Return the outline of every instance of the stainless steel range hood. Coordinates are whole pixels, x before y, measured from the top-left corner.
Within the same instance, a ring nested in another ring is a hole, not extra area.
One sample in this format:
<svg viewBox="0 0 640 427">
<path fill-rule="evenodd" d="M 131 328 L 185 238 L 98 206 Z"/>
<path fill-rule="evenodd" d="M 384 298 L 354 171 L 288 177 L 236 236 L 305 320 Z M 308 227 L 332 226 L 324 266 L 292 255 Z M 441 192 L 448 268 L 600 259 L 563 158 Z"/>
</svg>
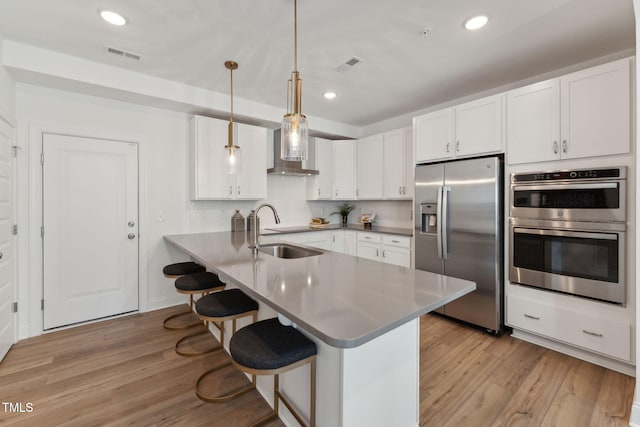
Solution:
<svg viewBox="0 0 640 427">
<path fill-rule="evenodd" d="M 274 167 L 267 169 L 267 174 L 272 174 L 294 176 L 305 176 L 318 175 L 320 171 L 312 169 L 304 169 L 302 161 L 285 161 L 280 158 L 281 152 L 281 146 L 280 142 L 281 136 L 281 130 L 279 129 L 274 131 L 273 149 L 274 161 Z M 309 161 L 305 162 L 309 165 L 314 165 L 315 138 L 309 136 Z"/>
</svg>

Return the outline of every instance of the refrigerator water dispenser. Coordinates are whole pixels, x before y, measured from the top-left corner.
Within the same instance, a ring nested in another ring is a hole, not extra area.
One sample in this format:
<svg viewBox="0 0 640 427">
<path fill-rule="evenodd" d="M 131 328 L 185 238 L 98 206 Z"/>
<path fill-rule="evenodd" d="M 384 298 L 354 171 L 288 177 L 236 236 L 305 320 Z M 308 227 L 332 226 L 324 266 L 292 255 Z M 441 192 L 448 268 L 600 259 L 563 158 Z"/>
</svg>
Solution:
<svg viewBox="0 0 640 427">
<path fill-rule="evenodd" d="M 421 233 L 433 234 L 437 233 L 437 202 L 426 202 L 420 204 L 421 224 Z"/>
</svg>

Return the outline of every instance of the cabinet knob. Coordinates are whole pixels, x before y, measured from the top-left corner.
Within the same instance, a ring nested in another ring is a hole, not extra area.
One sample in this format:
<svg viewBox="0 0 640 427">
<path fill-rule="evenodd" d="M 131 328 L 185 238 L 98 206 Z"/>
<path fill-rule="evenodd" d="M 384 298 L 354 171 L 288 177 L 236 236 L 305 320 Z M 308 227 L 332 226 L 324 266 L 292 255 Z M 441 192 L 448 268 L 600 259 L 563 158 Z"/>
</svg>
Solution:
<svg viewBox="0 0 640 427">
<path fill-rule="evenodd" d="M 562 151 L 563 153 L 567 153 L 568 149 L 567 142 L 568 141 L 564 140 L 562 142 Z"/>
<path fill-rule="evenodd" d="M 554 154 L 557 154 L 558 152 L 558 141 L 554 141 L 553 144 L 553 150 Z"/>
<path fill-rule="evenodd" d="M 460 141 L 457 141 L 456 144 L 456 149 L 457 153 L 459 151 Z"/>
<path fill-rule="evenodd" d="M 449 153 L 450 151 L 450 143 L 447 143 L 446 146 L 446 152 Z"/>
<path fill-rule="evenodd" d="M 129 233 L 127 237 L 127 238 L 131 240 L 134 239 L 135 239 L 135 234 L 133 233 Z"/>
</svg>

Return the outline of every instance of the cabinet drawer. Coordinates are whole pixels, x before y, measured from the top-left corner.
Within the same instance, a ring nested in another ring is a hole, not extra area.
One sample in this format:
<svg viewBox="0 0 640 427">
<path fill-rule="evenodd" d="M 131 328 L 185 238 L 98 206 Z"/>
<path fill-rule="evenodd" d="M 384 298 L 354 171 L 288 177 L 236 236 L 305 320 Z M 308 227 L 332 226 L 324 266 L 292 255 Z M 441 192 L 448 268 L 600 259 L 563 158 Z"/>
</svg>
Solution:
<svg viewBox="0 0 640 427">
<path fill-rule="evenodd" d="M 383 240 L 380 234 L 376 233 L 362 232 L 358 232 L 358 239 L 359 241 L 375 243 L 379 243 Z"/>
<path fill-rule="evenodd" d="M 407 236 L 391 235 L 382 235 L 382 241 L 385 246 L 393 246 L 405 248 L 410 248 L 411 244 L 411 238 Z"/>
<path fill-rule="evenodd" d="M 583 348 L 627 361 L 631 359 L 631 329 L 629 324 L 623 322 L 576 311 L 562 307 L 549 305 L 525 298 L 509 295 L 507 299 L 507 322 L 510 326 L 541 335 Z"/>
</svg>

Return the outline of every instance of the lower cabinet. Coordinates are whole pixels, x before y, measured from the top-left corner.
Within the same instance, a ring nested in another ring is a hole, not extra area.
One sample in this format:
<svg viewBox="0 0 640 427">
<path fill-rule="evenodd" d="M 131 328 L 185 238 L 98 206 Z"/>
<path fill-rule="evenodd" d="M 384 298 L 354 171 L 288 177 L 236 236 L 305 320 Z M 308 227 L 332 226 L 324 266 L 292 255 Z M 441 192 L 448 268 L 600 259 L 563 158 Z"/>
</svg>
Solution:
<svg viewBox="0 0 640 427">
<path fill-rule="evenodd" d="M 574 310 L 561 305 L 552 305 L 521 296 L 508 295 L 506 308 L 507 324 L 511 327 L 556 340 L 628 362 L 631 362 L 631 324 L 590 313 Z"/>
<path fill-rule="evenodd" d="M 281 241 L 305 245 L 364 258 L 409 268 L 411 263 L 411 238 L 407 236 L 395 235 L 349 230 L 328 230 L 326 231 L 318 231 L 284 234 L 279 237 Z"/>
<path fill-rule="evenodd" d="M 411 242 L 410 237 L 406 236 L 392 235 L 364 232 L 358 232 L 357 256 L 364 258 L 401 266 L 409 268 L 411 263 Z"/>
</svg>

